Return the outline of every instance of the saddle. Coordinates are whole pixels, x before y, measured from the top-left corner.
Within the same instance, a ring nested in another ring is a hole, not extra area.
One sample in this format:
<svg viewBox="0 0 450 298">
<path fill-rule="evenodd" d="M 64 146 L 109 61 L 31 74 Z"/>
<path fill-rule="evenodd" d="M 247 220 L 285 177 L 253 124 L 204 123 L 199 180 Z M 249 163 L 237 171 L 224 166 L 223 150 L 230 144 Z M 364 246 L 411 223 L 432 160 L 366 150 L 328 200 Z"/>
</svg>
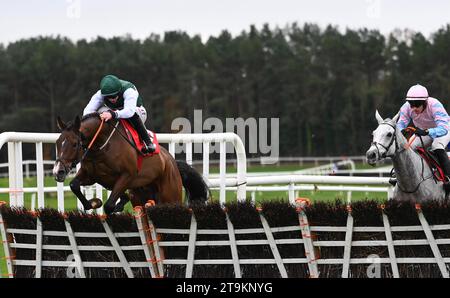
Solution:
<svg viewBox="0 0 450 298">
<path fill-rule="evenodd" d="M 445 181 L 445 177 L 444 172 L 437 158 L 433 152 L 433 151 L 425 149 L 422 147 L 417 147 L 416 150 L 419 155 L 426 161 L 432 172 L 435 180 L 438 181 L 444 182 Z"/>
<path fill-rule="evenodd" d="M 150 139 L 151 139 L 156 148 L 154 152 L 150 153 L 144 154 L 141 153 L 144 146 L 144 143 L 135 129 L 128 120 L 124 119 L 119 119 L 127 135 L 128 139 L 131 143 L 135 145 L 135 147 L 139 153 L 137 162 L 138 164 L 138 170 L 139 172 L 142 166 L 143 158 L 152 156 L 160 153 L 160 146 L 155 133 L 151 131 L 148 131 Z"/>
<path fill-rule="evenodd" d="M 444 182 L 445 180 L 445 175 L 443 170 L 435 153 L 428 148 L 427 149 L 422 146 L 417 146 L 415 150 L 426 162 L 430 168 L 433 174 L 435 181 L 439 181 Z M 408 140 L 409 141 L 413 134 L 413 130 L 410 130 L 405 132 L 405 136 Z"/>
</svg>

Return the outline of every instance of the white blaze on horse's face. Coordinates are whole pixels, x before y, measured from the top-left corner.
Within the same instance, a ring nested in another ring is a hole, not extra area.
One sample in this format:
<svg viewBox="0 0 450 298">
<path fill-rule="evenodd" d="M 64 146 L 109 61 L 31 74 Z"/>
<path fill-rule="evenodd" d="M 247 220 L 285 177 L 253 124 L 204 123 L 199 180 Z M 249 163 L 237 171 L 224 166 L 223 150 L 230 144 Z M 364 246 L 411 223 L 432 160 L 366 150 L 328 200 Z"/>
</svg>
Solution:
<svg viewBox="0 0 450 298">
<path fill-rule="evenodd" d="M 57 152 L 57 158 L 53 169 L 53 173 L 55 180 L 59 182 L 63 182 L 69 173 L 73 163 L 77 159 L 78 153 L 78 141 L 76 137 L 70 135 L 66 132 L 63 132 L 56 142 Z"/>
<path fill-rule="evenodd" d="M 55 163 L 53 170 L 53 175 L 56 177 L 61 170 L 63 169 L 62 164 L 59 160 L 60 158 L 60 156 L 57 156 L 57 161 Z M 62 148 L 65 145 L 66 141 L 67 140 L 64 140 L 61 145 Z M 59 153 L 58 155 L 60 155 Z"/>
<path fill-rule="evenodd" d="M 58 160 L 57 162 L 55 162 L 53 169 L 53 174 L 56 178 L 56 176 L 61 168 L 61 164 Z"/>
</svg>

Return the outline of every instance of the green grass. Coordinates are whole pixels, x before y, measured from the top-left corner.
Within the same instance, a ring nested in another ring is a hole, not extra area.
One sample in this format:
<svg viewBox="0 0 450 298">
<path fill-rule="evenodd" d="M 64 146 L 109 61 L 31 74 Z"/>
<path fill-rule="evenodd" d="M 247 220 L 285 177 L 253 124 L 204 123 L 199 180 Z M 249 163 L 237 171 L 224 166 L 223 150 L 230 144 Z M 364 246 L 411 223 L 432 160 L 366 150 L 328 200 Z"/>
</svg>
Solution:
<svg viewBox="0 0 450 298">
<path fill-rule="evenodd" d="M 247 166 L 247 171 L 250 172 L 267 172 L 288 171 L 295 171 L 310 168 L 315 166 L 313 165 L 304 165 L 302 166 L 298 164 L 289 164 L 287 165 L 252 165 L 248 167 Z M 218 174 L 220 169 L 217 165 L 212 165 L 214 166 L 210 166 L 210 173 Z M 233 173 L 237 171 L 237 167 L 228 165 L 226 169 L 227 174 L 228 173 Z M 197 170 L 201 171 L 202 167 L 197 167 Z"/>
<path fill-rule="evenodd" d="M 313 163 L 304 163 L 302 166 L 298 163 L 288 164 L 278 165 L 274 164 L 270 165 L 250 165 L 247 169 L 248 172 L 266 172 L 289 171 L 295 171 L 307 169 L 315 167 L 330 164 L 328 163 L 321 163 L 317 165 Z M 355 169 L 373 169 L 373 167 L 366 163 L 355 163 Z M 219 174 L 219 167 L 216 165 L 212 165 L 210 168 L 210 173 Z M 228 165 L 226 169 L 227 173 L 233 173 L 237 171 L 237 167 Z M 201 172 L 202 168 L 200 165 L 195 168 Z"/>
</svg>

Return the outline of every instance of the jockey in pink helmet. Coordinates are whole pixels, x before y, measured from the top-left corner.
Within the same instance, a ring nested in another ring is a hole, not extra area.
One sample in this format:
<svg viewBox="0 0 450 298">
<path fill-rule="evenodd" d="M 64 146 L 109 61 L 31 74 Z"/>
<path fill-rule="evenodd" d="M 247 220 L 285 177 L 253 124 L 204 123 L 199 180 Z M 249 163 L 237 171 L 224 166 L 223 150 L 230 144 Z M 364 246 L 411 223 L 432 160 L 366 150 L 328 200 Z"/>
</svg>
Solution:
<svg viewBox="0 0 450 298">
<path fill-rule="evenodd" d="M 425 147 L 431 146 L 431 150 L 435 153 L 444 171 L 446 178 L 445 188 L 450 191 L 450 162 L 446 150 L 447 145 L 450 141 L 450 118 L 447 112 L 441 102 L 435 98 L 429 96 L 427 89 L 423 86 L 418 84 L 411 87 L 408 91 L 406 97 L 406 101 L 400 109 L 400 116 L 396 126 L 403 131 L 408 125 L 411 120 L 416 128 L 415 134 L 421 136 L 421 138 L 416 138 L 412 145 L 413 150 L 422 144 L 422 140 Z"/>
</svg>

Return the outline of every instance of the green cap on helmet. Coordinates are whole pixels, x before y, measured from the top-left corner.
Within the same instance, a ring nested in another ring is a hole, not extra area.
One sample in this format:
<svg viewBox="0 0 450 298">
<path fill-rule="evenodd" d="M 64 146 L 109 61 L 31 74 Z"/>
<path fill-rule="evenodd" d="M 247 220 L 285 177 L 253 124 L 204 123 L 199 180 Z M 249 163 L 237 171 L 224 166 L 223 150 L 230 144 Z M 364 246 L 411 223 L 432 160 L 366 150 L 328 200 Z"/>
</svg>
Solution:
<svg viewBox="0 0 450 298">
<path fill-rule="evenodd" d="M 101 94 L 103 96 L 112 96 L 116 95 L 121 91 L 122 87 L 122 85 L 120 81 L 116 76 L 112 75 L 107 75 L 101 80 L 100 84 Z"/>
</svg>

